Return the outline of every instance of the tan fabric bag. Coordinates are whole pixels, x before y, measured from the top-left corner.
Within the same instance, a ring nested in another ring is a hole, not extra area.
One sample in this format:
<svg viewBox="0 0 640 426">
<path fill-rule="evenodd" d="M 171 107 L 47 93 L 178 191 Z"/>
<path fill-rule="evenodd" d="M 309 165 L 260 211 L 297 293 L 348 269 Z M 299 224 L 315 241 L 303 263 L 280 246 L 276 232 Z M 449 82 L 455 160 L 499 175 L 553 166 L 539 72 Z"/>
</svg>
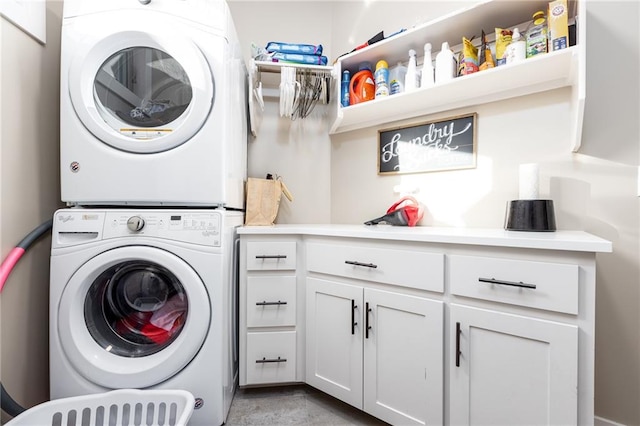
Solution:
<svg viewBox="0 0 640 426">
<path fill-rule="evenodd" d="M 248 178 L 247 185 L 247 196 L 245 220 L 245 225 L 273 225 L 276 219 L 282 194 L 286 196 L 289 201 L 293 201 L 293 197 L 282 180 L 280 178 L 276 179 L 270 179 Z"/>
</svg>

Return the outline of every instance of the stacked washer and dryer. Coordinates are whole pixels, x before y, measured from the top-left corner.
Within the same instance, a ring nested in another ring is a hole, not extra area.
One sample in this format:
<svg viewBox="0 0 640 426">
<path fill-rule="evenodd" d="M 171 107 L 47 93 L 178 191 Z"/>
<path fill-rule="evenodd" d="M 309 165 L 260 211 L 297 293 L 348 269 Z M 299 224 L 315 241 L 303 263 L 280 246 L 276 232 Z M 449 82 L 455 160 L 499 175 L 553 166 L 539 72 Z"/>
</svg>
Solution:
<svg viewBox="0 0 640 426">
<path fill-rule="evenodd" d="M 197 400 L 190 425 L 223 425 L 234 393 L 237 379 L 237 239 L 235 229 L 243 223 L 247 139 L 246 98 L 246 71 L 232 18 L 225 0 L 65 0 L 63 8 L 61 74 L 61 195 L 68 208 L 57 211 L 54 218 L 51 263 L 50 314 L 50 388 L 52 399 L 125 388 L 189 390 Z"/>
</svg>

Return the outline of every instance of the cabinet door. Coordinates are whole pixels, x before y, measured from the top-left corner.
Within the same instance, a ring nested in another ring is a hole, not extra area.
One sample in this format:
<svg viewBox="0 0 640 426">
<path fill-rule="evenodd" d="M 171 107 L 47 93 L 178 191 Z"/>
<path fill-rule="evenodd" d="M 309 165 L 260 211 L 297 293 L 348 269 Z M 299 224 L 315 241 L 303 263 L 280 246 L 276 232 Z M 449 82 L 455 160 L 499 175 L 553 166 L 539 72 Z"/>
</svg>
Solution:
<svg viewBox="0 0 640 426">
<path fill-rule="evenodd" d="M 349 404 L 362 409 L 362 288 L 308 277 L 306 295 L 306 379 L 307 383 Z"/>
<path fill-rule="evenodd" d="M 364 392 L 364 410 L 369 413 L 391 424 L 435 425 L 443 423 L 443 302 L 378 290 L 365 289 Z"/>
<path fill-rule="evenodd" d="M 576 326 L 522 316 L 451 304 L 450 345 L 451 350 L 450 371 L 450 421 L 452 425 L 562 425 L 577 424 L 577 361 L 578 330 Z"/>
</svg>

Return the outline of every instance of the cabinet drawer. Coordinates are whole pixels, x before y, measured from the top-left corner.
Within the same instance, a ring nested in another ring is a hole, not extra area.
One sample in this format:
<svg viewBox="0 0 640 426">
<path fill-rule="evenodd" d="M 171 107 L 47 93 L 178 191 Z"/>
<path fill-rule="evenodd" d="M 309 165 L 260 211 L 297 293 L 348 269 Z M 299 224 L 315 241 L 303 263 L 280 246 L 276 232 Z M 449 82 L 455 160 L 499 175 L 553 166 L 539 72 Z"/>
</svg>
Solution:
<svg viewBox="0 0 640 426">
<path fill-rule="evenodd" d="M 579 269 L 578 265 L 563 264 L 507 259 L 452 255 L 449 259 L 449 270 L 451 290 L 452 294 L 552 311 L 574 314 L 578 314 Z"/>
<path fill-rule="evenodd" d="M 247 242 L 247 256 L 246 260 L 247 266 L 247 270 L 295 270 L 296 266 L 296 242 L 294 241 L 276 242 Z"/>
<path fill-rule="evenodd" d="M 294 326 L 296 317 L 296 276 L 250 276 L 247 279 L 247 304 L 246 308 L 247 316 L 247 327 L 273 326 Z"/>
<path fill-rule="evenodd" d="M 432 291 L 443 292 L 444 282 L 444 255 L 442 254 L 384 247 L 371 244 L 367 245 L 351 245 L 316 243 L 308 243 L 307 248 L 307 269 L 311 271 L 347 277 Z"/>
<path fill-rule="evenodd" d="M 247 356 L 246 360 L 247 380 L 247 384 L 290 382 L 295 381 L 296 367 L 296 331 L 290 331 L 288 332 L 279 332 L 247 333 Z"/>
</svg>

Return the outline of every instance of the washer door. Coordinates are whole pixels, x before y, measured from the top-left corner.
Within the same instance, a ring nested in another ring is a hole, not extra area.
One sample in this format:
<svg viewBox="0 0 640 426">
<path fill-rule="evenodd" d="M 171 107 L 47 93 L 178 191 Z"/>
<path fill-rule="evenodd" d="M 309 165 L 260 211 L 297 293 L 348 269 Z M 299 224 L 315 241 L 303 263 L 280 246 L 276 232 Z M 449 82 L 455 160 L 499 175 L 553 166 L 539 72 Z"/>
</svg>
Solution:
<svg viewBox="0 0 640 426">
<path fill-rule="evenodd" d="M 88 380 L 108 388 L 143 388 L 157 384 L 180 372 L 195 356 L 204 343 L 211 322 L 211 307 L 205 285 L 195 271 L 179 257 L 161 249 L 144 246 L 132 246 L 113 249 L 99 254 L 81 266 L 70 279 L 63 292 L 58 313 L 58 332 L 63 350 L 74 368 Z"/>
<path fill-rule="evenodd" d="M 150 153 L 166 151 L 176 147 L 187 141 L 200 130 L 211 111 L 214 98 L 214 77 L 206 59 L 194 42 L 168 25 L 158 34 L 157 25 L 151 26 L 142 21 L 137 23 L 135 31 L 114 31 L 108 35 L 98 38 L 98 43 L 81 45 L 71 62 L 69 73 L 69 93 L 75 112 L 86 128 L 100 141 L 120 150 L 135 153 Z"/>
</svg>

